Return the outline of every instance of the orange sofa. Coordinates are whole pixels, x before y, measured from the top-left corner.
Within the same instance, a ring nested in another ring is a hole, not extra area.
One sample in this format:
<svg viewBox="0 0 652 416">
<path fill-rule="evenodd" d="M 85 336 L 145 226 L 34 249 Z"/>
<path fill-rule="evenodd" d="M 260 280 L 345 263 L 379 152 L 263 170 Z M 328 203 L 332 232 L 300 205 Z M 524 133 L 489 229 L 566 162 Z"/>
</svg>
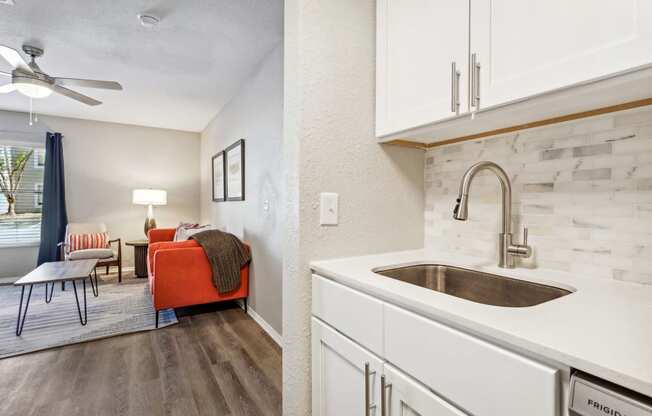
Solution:
<svg viewBox="0 0 652 416">
<path fill-rule="evenodd" d="M 194 240 L 172 242 L 176 230 L 172 228 L 166 229 L 151 229 L 148 234 L 148 275 L 156 316 L 156 327 L 158 327 L 159 315 L 159 310 L 230 300 L 243 299 L 245 312 L 247 312 L 247 299 L 249 292 L 249 263 L 241 269 L 241 286 L 236 290 L 223 294 L 219 293 L 213 284 L 211 267 L 203 248 Z"/>
</svg>

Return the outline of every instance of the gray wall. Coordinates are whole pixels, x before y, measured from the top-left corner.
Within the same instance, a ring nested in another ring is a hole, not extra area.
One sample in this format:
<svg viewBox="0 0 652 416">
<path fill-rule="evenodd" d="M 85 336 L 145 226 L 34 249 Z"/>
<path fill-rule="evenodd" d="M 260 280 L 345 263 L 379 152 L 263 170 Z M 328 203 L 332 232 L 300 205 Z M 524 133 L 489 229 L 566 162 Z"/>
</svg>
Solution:
<svg viewBox="0 0 652 416">
<path fill-rule="evenodd" d="M 420 150 L 381 146 L 374 137 L 375 63 L 375 0 L 337 0 L 327 1 L 287 0 L 285 4 L 285 81 L 284 154 L 287 178 L 288 209 L 284 255 L 283 286 L 283 351 L 283 414 L 287 416 L 310 415 L 310 340 L 311 276 L 308 263 L 313 260 L 418 248 L 423 247 L 423 217 L 424 201 L 423 182 L 424 154 Z M 334 227 L 319 227 L 319 192 L 339 192 L 340 225 Z"/>
<path fill-rule="evenodd" d="M 40 115 L 39 122 L 30 129 L 27 114 L 0 111 L 0 140 L 44 143 L 46 130 L 60 132 L 64 135 L 64 159 L 68 216 L 70 222 L 105 222 L 112 237 L 119 237 L 124 240 L 145 238 L 142 230 L 147 207 L 131 205 L 131 191 L 135 188 L 154 187 L 168 190 L 168 206 L 155 207 L 155 214 L 159 227 L 174 226 L 180 221 L 197 221 L 199 217 L 199 134 L 179 131 Z M 37 247 L 18 248 L 0 249 L 0 277 L 23 275 L 36 265 Z M 123 246 L 124 266 L 133 266 L 133 248 Z"/>
<path fill-rule="evenodd" d="M 282 247 L 284 199 L 282 165 L 283 69 L 283 50 L 280 44 L 266 58 L 244 86 L 208 125 L 201 136 L 201 214 L 202 222 L 216 225 L 227 230 L 244 229 L 244 238 L 252 247 L 253 256 L 251 283 L 250 305 L 277 333 L 282 334 L 282 281 Z M 241 138 L 245 138 L 245 201 L 211 202 L 211 157 L 215 154 Z"/>
</svg>

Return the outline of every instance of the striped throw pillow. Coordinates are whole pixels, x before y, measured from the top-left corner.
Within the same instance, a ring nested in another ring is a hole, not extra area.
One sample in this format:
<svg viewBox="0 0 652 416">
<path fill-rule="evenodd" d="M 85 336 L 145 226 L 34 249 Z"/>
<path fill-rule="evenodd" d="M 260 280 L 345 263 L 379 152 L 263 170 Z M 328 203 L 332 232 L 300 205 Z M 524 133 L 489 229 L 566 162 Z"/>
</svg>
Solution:
<svg viewBox="0 0 652 416">
<path fill-rule="evenodd" d="M 74 234 L 69 234 L 67 244 L 68 252 L 88 249 L 105 248 L 109 247 L 108 243 L 109 239 L 108 233 L 104 232 L 102 233 Z"/>
</svg>

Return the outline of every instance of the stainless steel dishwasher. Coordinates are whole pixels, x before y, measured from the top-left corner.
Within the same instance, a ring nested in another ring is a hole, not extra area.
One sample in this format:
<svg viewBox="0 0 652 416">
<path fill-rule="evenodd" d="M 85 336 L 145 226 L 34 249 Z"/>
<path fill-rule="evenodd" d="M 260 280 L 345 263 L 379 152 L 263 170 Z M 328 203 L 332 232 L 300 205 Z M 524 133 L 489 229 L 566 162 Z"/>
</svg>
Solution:
<svg viewBox="0 0 652 416">
<path fill-rule="evenodd" d="M 652 416 L 652 399 L 608 382 L 580 372 L 575 372 L 571 377 L 570 385 L 569 414 L 573 416 Z"/>
</svg>

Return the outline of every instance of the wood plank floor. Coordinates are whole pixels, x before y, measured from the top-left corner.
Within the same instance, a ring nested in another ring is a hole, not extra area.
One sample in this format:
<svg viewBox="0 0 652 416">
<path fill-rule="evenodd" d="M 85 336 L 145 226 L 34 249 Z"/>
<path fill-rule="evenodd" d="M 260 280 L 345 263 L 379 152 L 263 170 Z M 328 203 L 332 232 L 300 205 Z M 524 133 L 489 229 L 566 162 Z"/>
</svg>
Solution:
<svg viewBox="0 0 652 416">
<path fill-rule="evenodd" d="M 131 415 L 138 416 L 177 415 L 184 416 L 207 415 L 220 415 L 272 416 L 281 415 L 281 349 L 248 315 L 235 305 L 219 310 L 179 317 L 180 324 L 162 329 L 67 346 L 11 358 L 0 360 L 0 415 L 70 416 L 75 415 Z"/>
</svg>

